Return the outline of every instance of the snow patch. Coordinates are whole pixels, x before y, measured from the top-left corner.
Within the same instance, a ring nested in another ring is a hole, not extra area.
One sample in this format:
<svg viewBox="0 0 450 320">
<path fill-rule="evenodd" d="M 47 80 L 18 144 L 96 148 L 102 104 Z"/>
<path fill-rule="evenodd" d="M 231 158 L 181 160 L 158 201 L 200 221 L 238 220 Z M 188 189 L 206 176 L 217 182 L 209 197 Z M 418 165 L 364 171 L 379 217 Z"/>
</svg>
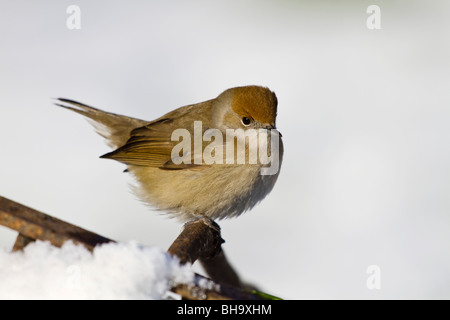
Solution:
<svg viewBox="0 0 450 320">
<path fill-rule="evenodd" d="M 180 266 L 179 261 L 158 248 L 142 246 L 135 242 L 121 243 L 108 243 L 95 248 L 92 254 L 82 246 L 69 242 L 65 243 L 60 249 L 52 246 L 47 242 L 37 241 L 28 245 L 23 252 L 10 252 L 0 248 L 0 299 L 163 299 L 168 297 L 168 291 L 173 284 L 194 284 L 194 274 L 191 270 L 190 265 Z"/>
</svg>

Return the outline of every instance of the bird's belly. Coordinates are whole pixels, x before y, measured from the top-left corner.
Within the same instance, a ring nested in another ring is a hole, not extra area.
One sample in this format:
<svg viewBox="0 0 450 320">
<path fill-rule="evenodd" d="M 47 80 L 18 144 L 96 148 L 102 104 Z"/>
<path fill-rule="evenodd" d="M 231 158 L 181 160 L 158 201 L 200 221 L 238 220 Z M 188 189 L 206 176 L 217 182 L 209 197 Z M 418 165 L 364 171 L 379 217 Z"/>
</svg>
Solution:
<svg viewBox="0 0 450 320">
<path fill-rule="evenodd" d="M 142 200 L 153 207 L 170 213 L 184 221 L 189 219 L 196 215 L 203 215 L 215 219 L 221 219 L 236 216 L 251 208 L 265 197 L 272 189 L 278 175 L 261 175 L 259 165 L 217 165 L 209 167 L 203 167 L 195 169 L 171 170 L 164 170 L 157 168 L 148 167 L 130 166 L 129 171 L 134 174 L 138 182 L 135 191 Z"/>
</svg>

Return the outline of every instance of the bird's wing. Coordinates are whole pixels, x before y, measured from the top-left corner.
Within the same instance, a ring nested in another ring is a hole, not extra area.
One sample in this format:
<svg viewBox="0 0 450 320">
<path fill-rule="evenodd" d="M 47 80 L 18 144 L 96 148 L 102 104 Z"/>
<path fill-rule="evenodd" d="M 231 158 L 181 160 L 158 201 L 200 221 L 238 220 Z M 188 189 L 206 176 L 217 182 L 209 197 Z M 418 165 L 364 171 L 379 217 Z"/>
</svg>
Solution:
<svg viewBox="0 0 450 320">
<path fill-rule="evenodd" d="M 135 129 L 130 132 L 130 137 L 126 143 L 116 150 L 102 156 L 102 158 L 113 159 L 128 165 L 146 166 L 169 170 L 197 169 L 209 167 L 204 164 L 195 164 L 193 150 L 193 127 L 189 126 L 184 128 L 180 124 L 180 117 L 172 118 L 166 116 L 172 115 L 170 113 L 161 118 Z M 178 164 L 174 163 L 172 157 L 172 150 L 181 140 L 172 141 L 172 133 L 177 129 L 186 129 L 190 136 L 190 140 L 184 143 L 186 147 L 182 150 L 186 153 L 188 160 Z"/>
</svg>

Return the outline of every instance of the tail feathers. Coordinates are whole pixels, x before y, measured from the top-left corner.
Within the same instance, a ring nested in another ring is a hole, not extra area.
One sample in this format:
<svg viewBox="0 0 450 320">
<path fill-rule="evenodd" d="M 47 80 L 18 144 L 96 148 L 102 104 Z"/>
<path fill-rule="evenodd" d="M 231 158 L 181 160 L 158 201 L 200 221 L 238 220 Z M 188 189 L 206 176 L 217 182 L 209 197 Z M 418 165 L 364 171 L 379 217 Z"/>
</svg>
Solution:
<svg viewBox="0 0 450 320">
<path fill-rule="evenodd" d="M 97 133 L 104 137 L 108 145 L 113 148 L 118 148 L 124 145 L 130 137 L 130 132 L 134 129 L 145 125 L 149 122 L 138 119 L 112 113 L 106 112 L 70 99 L 58 98 L 58 103 L 55 103 L 56 105 L 73 111 L 85 116 L 94 127 Z"/>
</svg>

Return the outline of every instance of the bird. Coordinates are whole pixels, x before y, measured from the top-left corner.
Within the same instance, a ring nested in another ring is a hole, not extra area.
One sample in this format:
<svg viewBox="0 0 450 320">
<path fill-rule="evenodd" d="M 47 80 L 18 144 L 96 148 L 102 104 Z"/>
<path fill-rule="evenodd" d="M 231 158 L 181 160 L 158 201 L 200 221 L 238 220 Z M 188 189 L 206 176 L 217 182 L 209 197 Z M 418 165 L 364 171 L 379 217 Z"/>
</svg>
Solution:
<svg viewBox="0 0 450 320">
<path fill-rule="evenodd" d="M 276 129 L 276 122 L 278 101 L 275 93 L 266 87 L 251 85 L 227 89 L 215 98 L 202 102 L 188 105 L 175 109 L 152 121 L 148 121 L 104 111 L 70 99 L 57 98 L 56 105 L 75 112 L 85 117 L 113 150 L 100 158 L 117 160 L 127 166 L 125 171 L 134 176 L 136 182 L 133 186 L 133 190 L 140 200 L 154 209 L 163 211 L 183 222 L 187 222 L 197 218 L 205 218 L 215 220 L 236 217 L 251 209 L 271 192 L 278 178 L 282 161 L 284 149 L 281 133 Z M 239 139 L 248 132 L 252 132 L 243 143 L 246 157 L 255 152 L 260 155 L 266 151 L 272 163 L 262 161 L 237 163 Z M 258 139 L 254 137 L 268 131 L 268 136 Z M 228 139 L 230 131 L 236 135 Z M 268 175 L 261 172 L 270 168 Z"/>
</svg>

